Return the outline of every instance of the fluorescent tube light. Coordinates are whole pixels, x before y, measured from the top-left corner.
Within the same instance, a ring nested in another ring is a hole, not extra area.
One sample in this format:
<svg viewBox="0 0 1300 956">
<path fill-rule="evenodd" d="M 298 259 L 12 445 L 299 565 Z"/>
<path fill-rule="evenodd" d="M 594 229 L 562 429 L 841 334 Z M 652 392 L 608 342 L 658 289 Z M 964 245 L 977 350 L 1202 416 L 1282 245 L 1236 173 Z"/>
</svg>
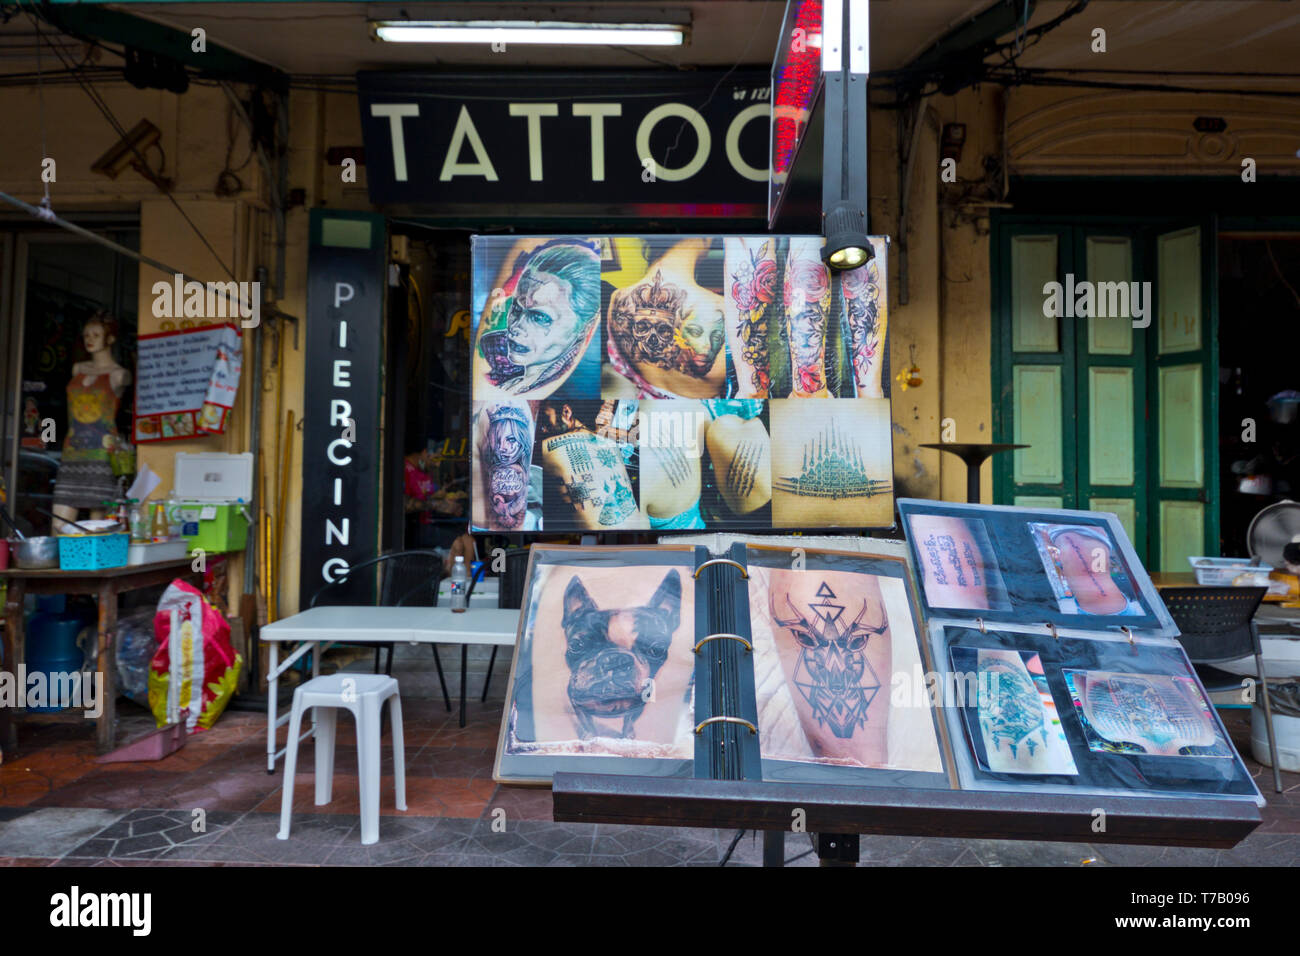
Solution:
<svg viewBox="0 0 1300 956">
<path fill-rule="evenodd" d="M 684 43 L 684 27 L 677 24 L 612 24 L 546 21 L 388 21 L 372 22 L 373 33 L 381 41 L 416 43 L 588 45 L 641 46 L 678 46 Z"/>
</svg>

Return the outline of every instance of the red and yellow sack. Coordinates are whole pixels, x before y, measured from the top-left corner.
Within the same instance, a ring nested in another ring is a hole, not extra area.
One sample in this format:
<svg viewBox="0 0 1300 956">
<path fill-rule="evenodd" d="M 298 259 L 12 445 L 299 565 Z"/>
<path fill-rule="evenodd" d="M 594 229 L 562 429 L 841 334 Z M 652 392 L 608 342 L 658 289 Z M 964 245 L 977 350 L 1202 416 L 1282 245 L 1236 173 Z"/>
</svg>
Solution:
<svg viewBox="0 0 1300 956">
<path fill-rule="evenodd" d="M 152 659 L 148 676 L 149 704 L 159 727 L 183 721 L 189 734 L 210 728 L 223 711 L 234 692 L 243 661 L 231 645 L 229 624 L 221 613 L 205 600 L 201 592 L 178 578 L 170 584 L 159 601 L 154 626 L 157 648 Z"/>
</svg>

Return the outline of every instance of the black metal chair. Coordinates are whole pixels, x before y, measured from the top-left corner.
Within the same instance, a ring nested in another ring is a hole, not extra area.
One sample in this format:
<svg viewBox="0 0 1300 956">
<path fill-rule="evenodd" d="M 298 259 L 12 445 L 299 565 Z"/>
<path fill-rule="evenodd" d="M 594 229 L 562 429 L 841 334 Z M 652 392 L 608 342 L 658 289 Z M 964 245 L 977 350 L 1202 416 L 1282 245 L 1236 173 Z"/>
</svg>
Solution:
<svg viewBox="0 0 1300 956">
<path fill-rule="evenodd" d="M 1251 655 L 1255 658 L 1257 682 L 1262 697 L 1267 735 L 1276 791 L 1283 792 L 1272 718 L 1272 709 L 1265 673 L 1258 627 L 1252 619 L 1268 589 L 1263 587 L 1190 587 L 1161 589 L 1160 594 L 1181 633 L 1179 639 L 1207 691 L 1211 693 L 1243 689 L 1241 677 L 1212 666 Z"/>
<path fill-rule="evenodd" d="M 499 580 L 498 607 L 505 609 L 519 609 L 522 605 L 523 592 L 530 551 L 528 547 L 507 549 L 505 553 L 505 565 Z M 485 703 L 499 646 L 493 645 L 480 701 Z"/>
<path fill-rule="evenodd" d="M 330 592 L 340 590 L 350 575 L 369 569 L 380 576 L 377 606 L 412 606 L 431 607 L 437 605 L 437 584 L 443 572 L 442 558 L 436 551 L 410 550 L 381 555 L 349 567 L 337 581 L 327 584 L 314 593 L 307 606 L 328 605 Z M 394 644 L 375 644 L 374 672 L 379 673 L 380 651 L 386 650 L 387 654 L 384 672 L 391 675 Z M 431 644 L 446 706 L 449 712 L 451 707 L 444 675 L 436 645 Z"/>
</svg>

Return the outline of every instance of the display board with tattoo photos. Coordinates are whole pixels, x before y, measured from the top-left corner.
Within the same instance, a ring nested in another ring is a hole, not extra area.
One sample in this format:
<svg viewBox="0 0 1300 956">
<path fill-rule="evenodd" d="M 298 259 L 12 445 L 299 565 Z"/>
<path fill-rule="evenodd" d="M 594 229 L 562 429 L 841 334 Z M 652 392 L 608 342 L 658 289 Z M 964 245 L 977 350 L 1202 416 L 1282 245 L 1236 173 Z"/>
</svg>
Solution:
<svg viewBox="0 0 1300 956">
<path fill-rule="evenodd" d="M 932 669 L 922 638 L 907 563 L 903 558 L 734 544 L 721 560 L 699 545 L 597 548 L 534 545 L 525 587 L 519 643 L 512 667 L 494 775 L 502 783 L 548 783 L 558 771 L 940 789 L 953 788 L 945 730 L 924 691 L 924 675 Z"/>
<path fill-rule="evenodd" d="M 821 236 L 474 236 L 472 287 L 472 525 L 479 531 L 757 530 L 786 527 L 886 528 L 893 525 L 892 442 L 888 367 L 887 239 L 872 238 L 874 259 L 854 271 L 832 274 L 821 260 Z"/>
<path fill-rule="evenodd" d="M 932 697 L 943 713 L 953 745 L 954 764 L 962 789 L 1227 797 L 1264 803 L 1178 640 L 1176 628 L 1116 516 L 1107 513 L 971 505 L 900 499 L 899 508 L 920 584 L 929 648 L 937 669 Z"/>
</svg>

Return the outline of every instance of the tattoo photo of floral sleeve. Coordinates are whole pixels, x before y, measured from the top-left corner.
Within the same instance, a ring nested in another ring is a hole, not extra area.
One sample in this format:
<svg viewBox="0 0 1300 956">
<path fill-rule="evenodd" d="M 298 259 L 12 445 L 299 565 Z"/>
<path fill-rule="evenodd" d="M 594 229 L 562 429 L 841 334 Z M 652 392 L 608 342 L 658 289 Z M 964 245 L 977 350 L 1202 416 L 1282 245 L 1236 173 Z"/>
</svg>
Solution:
<svg viewBox="0 0 1300 956">
<path fill-rule="evenodd" d="M 769 319 L 776 294 L 777 268 L 774 253 L 774 240 L 766 239 L 755 250 L 741 238 L 728 241 L 728 255 L 741 259 L 731 276 L 729 303 L 734 316 L 733 351 L 739 351 L 740 367 L 736 370 L 740 376 L 748 375 L 748 384 L 752 388 L 742 391 L 747 397 L 764 398 L 768 396 L 771 383 L 767 340 Z"/>
<path fill-rule="evenodd" d="M 849 344 L 858 396 L 865 397 L 882 397 L 881 373 L 882 351 L 884 341 L 882 289 L 879 276 L 880 260 L 873 259 L 866 265 L 842 274 L 841 283 L 844 320 L 849 332 Z"/>
<path fill-rule="evenodd" d="M 820 260 L 817 240 L 808 241 L 803 238 L 791 240 L 783 290 L 783 302 L 786 316 L 791 362 L 792 396 L 828 396 L 825 369 L 825 345 L 831 290 L 826 266 Z"/>
</svg>

